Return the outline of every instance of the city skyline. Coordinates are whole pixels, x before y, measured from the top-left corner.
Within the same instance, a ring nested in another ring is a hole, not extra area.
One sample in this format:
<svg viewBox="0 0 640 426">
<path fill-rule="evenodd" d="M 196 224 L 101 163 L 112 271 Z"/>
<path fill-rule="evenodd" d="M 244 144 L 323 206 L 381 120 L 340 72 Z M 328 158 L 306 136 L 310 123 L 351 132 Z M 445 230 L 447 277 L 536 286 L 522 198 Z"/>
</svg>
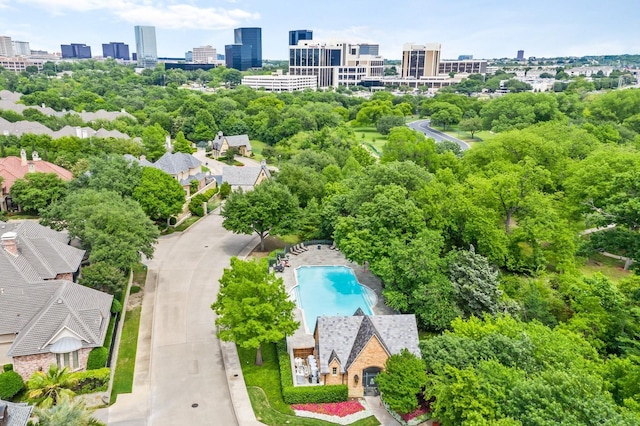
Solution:
<svg viewBox="0 0 640 426">
<path fill-rule="evenodd" d="M 524 56 L 546 57 L 638 53 L 638 46 L 635 40 L 633 20 L 640 10 L 640 4 L 632 0 L 622 0 L 613 8 L 603 3 L 581 7 L 577 1 L 554 2 L 543 0 L 524 6 L 501 0 L 493 0 L 479 4 L 471 0 L 426 3 L 418 0 L 400 0 L 385 6 L 363 1 L 343 2 L 328 0 L 322 3 L 322 13 L 309 13 L 297 3 L 287 0 L 274 0 L 268 3 L 257 0 L 222 0 L 211 2 L 200 0 L 174 0 L 170 2 L 151 2 L 143 0 L 95 0 L 91 2 L 71 2 L 67 0 L 0 0 L 0 35 L 29 42 L 32 49 L 59 52 L 61 43 L 87 43 L 97 55 L 103 42 L 118 41 L 134 46 L 133 26 L 138 25 L 156 26 L 158 57 L 181 57 L 195 46 L 211 45 L 221 51 L 234 41 L 233 29 L 240 27 L 262 27 L 263 59 L 286 59 L 288 52 L 288 35 L 290 30 L 305 29 L 313 31 L 314 40 L 380 44 L 380 55 L 390 59 L 401 59 L 403 43 L 442 43 L 442 58 L 454 58 L 468 53 L 477 58 L 515 58 L 518 50 L 524 50 Z"/>
</svg>

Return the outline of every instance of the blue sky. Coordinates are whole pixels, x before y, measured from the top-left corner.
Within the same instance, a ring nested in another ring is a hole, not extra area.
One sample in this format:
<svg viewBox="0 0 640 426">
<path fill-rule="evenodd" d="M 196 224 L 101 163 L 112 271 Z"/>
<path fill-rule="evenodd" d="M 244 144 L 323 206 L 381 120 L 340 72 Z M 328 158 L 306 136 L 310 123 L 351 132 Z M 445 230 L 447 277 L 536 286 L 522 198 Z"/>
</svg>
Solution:
<svg viewBox="0 0 640 426">
<path fill-rule="evenodd" d="M 31 48 L 58 52 L 61 44 L 76 42 L 90 44 L 94 55 L 101 55 L 101 44 L 111 41 L 122 41 L 129 44 L 131 51 L 135 51 L 134 25 L 155 25 L 159 56 L 181 56 L 193 47 L 210 44 L 223 53 L 225 44 L 233 43 L 233 28 L 243 26 L 262 27 L 264 59 L 283 59 L 287 57 L 287 36 L 290 29 L 312 29 L 316 40 L 337 40 L 379 43 L 382 56 L 399 60 L 403 43 L 412 42 L 419 44 L 441 42 L 443 58 L 455 58 L 461 54 L 473 54 L 475 58 L 515 57 L 517 49 L 523 49 L 526 56 L 549 57 L 554 56 L 640 53 L 637 31 L 640 4 L 638 0 L 595 1 L 559 0 L 393 0 L 321 0 L 163 0 L 0 0 L 0 34 L 31 43 Z"/>
</svg>

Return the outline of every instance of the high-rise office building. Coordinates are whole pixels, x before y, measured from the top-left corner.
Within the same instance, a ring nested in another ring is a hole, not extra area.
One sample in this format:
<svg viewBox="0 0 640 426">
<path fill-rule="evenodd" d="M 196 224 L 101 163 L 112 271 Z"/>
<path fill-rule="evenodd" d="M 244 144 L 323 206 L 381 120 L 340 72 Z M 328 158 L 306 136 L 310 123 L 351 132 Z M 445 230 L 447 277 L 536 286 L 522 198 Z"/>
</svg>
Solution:
<svg viewBox="0 0 640 426">
<path fill-rule="evenodd" d="M 384 60 L 381 56 L 364 53 L 372 51 L 371 45 L 363 45 L 347 43 L 322 43 L 300 40 L 296 46 L 289 46 L 289 74 L 293 76 L 315 75 L 318 79 L 318 87 L 337 87 L 341 85 L 356 85 L 366 77 L 382 77 L 384 73 Z"/>
<path fill-rule="evenodd" d="M 246 46 L 250 46 L 250 53 L 251 67 L 258 68 L 262 68 L 262 52 L 261 29 L 262 28 L 253 27 L 249 28 L 240 28 L 234 29 L 234 44 L 240 44 Z"/>
<path fill-rule="evenodd" d="M 17 56 L 27 56 L 31 55 L 31 51 L 29 42 L 19 41 L 12 41 L 13 51 L 14 55 Z"/>
<path fill-rule="evenodd" d="M 473 59 L 473 55 L 470 55 L 466 54 L 464 55 L 460 55 L 458 56 L 458 60 L 471 60 Z"/>
<path fill-rule="evenodd" d="M 0 36 L 0 56 L 5 57 L 13 57 L 14 55 L 14 51 L 12 42 L 11 37 L 5 36 Z"/>
<path fill-rule="evenodd" d="M 289 46 L 294 46 L 298 44 L 298 41 L 303 40 L 312 40 L 313 38 L 313 32 L 310 30 L 291 30 L 293 31 L 289 31 Z"/>
<path fill-rule="evenodd" d="M 359 44 L 359 54 L 364 55 L 372 55 L 376 56 L 379 55 L 379 45 L 377 44 L 368 44 L 364 43 L 366 44 Z"/>
<path fill-rule="evenodd" d="M 227 68 L 232 68 L 241 71 L 245 71 L 252 68 L 252 54 L 251 45 L 237 44 L 232 44 L 230 45 L 225 45 L 225 64 Z"/>
<path fill-rule="evenodd" d="M 517 60 L 521 61 L 524 60 L 524 50 L 518 50 L 517 53 Z"/>
<path fill-rule="evenodd" d="M 111 42 L 107 44 L 102 44 L 102 51 L 105 58 L 109 57 L 115 59 L 130 60 L 129 50 L 129 46 L 127 44 L 120 42 Z"/>
<path fill-rule="evenodd" d="M 68 45 L 61 45 L 62 58 L 86 59 L 90 59 L 92 56 L 91 51 L 91 47 L 85 44 L 77 43 L 72 43 Z"/>
<path fill-rule="evenodd" d="M 154 68 L 157 64 L 158 60 L 156 40 L 155 26 L 135 26 L 134 29 L 135 32 L 137 60 L 139 66 L 145 68 Z"/>
<path fill-rule="evenodd" d="M 438 69 L 440 61 L 441 48 L 441 44 L 437 43 L 431 43 L 424 45 L 417 45 L 410 43 L 403 45 L 403 53 L 401 77 L 413 77 L 418 79 L 424 76 L 436 76 L 438 73 Z"/>
<path fill-rule="evenodd" d="M 192 51 L 192 62 L 197 63 L 211 64 L 217 62 L 217 50 L 213 46 L 207 45 L 208 46 L 194 47 Z"/>
</svg>

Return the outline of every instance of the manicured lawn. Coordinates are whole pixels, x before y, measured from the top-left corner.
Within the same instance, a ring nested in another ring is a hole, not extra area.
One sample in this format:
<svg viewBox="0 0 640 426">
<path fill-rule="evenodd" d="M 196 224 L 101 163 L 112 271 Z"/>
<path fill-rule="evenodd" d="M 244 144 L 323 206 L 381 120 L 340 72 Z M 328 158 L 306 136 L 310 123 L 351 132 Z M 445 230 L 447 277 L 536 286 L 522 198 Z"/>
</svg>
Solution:
<svg viewBox="0 0 640 426">
<path fill-rule="evenodd" d="M 383 148 L 387 141 L 387 136 L 381 134 L 377 131 L 375 127 L 354 127 L 353 129 L 356 135 L 356 139 L 364 144 L 369 147 L 373 147 L 374 151 L 377 155 L 381 155 Z"/>
<path fill-rule="evenodd" d="M 251 143 L 252 151 L 254 155 L 253 159 L 257 161 L 261 161 L 263 157 L 262 155 L 262 151 L 268 144 L 264 142 L 257 140 L 251 140 L 250 143 Z"/>
<path fill-rule="evenodd" d="M 631 275 L 631 272 L 623 270 L 625 261 L 623 261 L 607 257 L 598 253 L 593 255 L 580 267 L 580 271 L 587 276 L 591 276 L 598 272 L 599 272 L 606 276 L 612 281 L 617 282 Z"/>
<path fill-rule="evenodd" d="M 111 396 L 111 403 L 115 403 L 118 394 L 132 392 L 133 380 L 136 356 L 139 326 L 140 321 L 141 307 L 137 307 L 132 310 L 126 312 L 119 349 Z"/>
<path fill-rule="evenodd" d="M 138 287 L 144 286 L 146 279 L 147 272 L 147 268 L 143 263 L 138 263 L 132 267 L 133 275 L 132 286 L 140 286 Z"/>
<path fill-rule="evenodd" d="M 267 425 L 274 426 L 279 426 L 289 424 L 293 425 L 308 426 L 332 425 L 336 424 L 320 420 L 300 417 L 284 414 L 271 407 L 264 392 L 260 387 L 248 387 L 248 391 L 252 406 L 256 415 L 257 420 Z M 357 426 L 373 426 L 381 424 L 372 416 L 350 424 Z"/>
<path fill-rule="evenodd" d="M 305 426 L 322 425 L 331 425 L 332 423 L 319 420 L 296 417 L 290 406 L 283 401 L 280 384 L 279 369 L 275 344 L 267 344 L 262 347 L 263 365 L 260 367 L 254 365 L 256 351 L 237 347 L 244 377 L 255 414 L 259 421 L 268 425 L 278 426 L 288 424 Z M 351 424 L 357 426 L 371 426 L 380 424 L 373 416 Z"/>
</svg>

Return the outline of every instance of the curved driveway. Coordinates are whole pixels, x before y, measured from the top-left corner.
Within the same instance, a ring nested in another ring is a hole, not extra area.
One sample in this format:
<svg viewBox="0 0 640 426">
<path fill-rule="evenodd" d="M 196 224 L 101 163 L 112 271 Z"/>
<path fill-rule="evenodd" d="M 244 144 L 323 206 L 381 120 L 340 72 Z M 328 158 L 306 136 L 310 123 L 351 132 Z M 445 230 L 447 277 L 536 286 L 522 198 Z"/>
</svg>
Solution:
<svg viewBox="0 0 640 426">
<path fill-rule="evenodd" d="M 163 237 L 159 240 L 153 259 L 147 262 L 148 272 L 143 305 L 133 393 L 119 395 L 117 402 L 108 411 L 108 425 L 186 425 L 191 426 L 215 424 L 237 425 L 230 397 L 219 343 L 214 330 L 215 315 L 210 307 L 219 289 L 218 280 L 229 263 L 230 257 L 237 255 L 249 245 L 258 243 L 256 237 L 233 234 L 223 229 L 221 216 L 217 212 L 204 218 L 184 232 Z"/>
<path fill-rule="evenodd" d="M 428 137 L 433 139 L 437 142 L 440 142 L 444 140 L 447 140 L 458 144 L 463 151 L 470 149 L 470 146 L 465 142 L 459 139 L 453 137 L 430 127 L 430 120 L 418 120 L 407 124 L 407 126 L 424 134 Z"/>
</svg>

